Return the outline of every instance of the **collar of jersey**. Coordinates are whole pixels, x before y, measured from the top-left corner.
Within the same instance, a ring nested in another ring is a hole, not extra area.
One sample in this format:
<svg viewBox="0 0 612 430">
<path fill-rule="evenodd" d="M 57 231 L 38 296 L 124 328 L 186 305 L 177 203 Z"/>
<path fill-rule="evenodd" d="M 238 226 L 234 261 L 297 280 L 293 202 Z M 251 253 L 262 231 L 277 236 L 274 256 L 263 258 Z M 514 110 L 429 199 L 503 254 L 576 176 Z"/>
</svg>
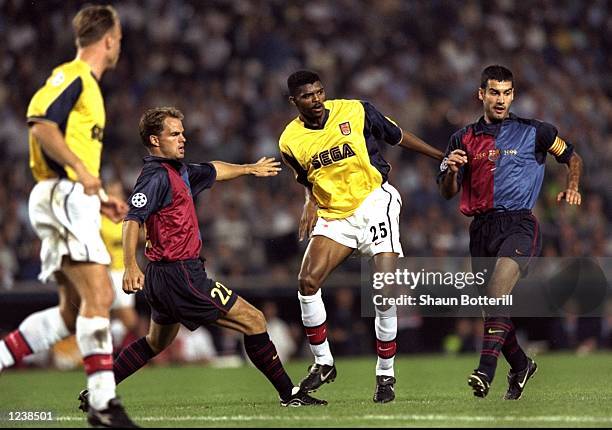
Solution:
<svg viewBox="0 0 612 430">
<path fill-rule="evenodd" d="M 477 123 L 474 126 L 474 131 L 476 135 L 485 134 L 496 136 L 502 124 L 509 121 L 513 121 L 517 119 L 516 115 L 512 113 L 508 113 L 510 114 L 500 122 L 496 123 L 490 123 L 490 124 L 485 121 L 484 116 L 481 116 Z"/>
<path fill-rule="evenodd" d="M 97 83 L 99 81 L 93 72 L 93 71 L 90 65 L 85 61 L 81 59 L 75 57 L 74 62 L 79 64 L 79 66 L 85 68 L 90 74 Z"/>
<path fill-rule="evenodd" d="M 330 113 L 330 109 L 325 108 L 325 111 L 322 126 L 319 128 L 314 127 L 307 125 L 304 121 L 300 120 L 305 128 L 312 130 L 323 130 L 325 127 L 328 121 Z"/>
<path fill-rule="evenodd" d="M 148 155 L 143 158 L 144 163 L 156 162 L 159 163 L 167 163 L 169 164 L 177 170 L 180 170 L 183 165 L 184 164 L 180 161 L 167 158 Z"/>
</svg>

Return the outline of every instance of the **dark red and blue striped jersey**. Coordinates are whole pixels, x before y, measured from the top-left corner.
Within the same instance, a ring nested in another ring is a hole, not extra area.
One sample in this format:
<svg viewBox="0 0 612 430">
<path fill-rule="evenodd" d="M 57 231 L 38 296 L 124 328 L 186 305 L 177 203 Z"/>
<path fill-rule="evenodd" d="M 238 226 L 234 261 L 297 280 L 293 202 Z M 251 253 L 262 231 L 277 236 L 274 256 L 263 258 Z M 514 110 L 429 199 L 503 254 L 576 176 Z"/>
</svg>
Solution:
<svg viewBox="0 0 612 430">
<path fill-rule="evenodd" d="M 551 153 L 559 163 L 568 163 L 573 153 L 573 145 L 560 138 L 556 129 L 553 125 L 533 119 L 525 119 L 512 114 L 499 123 L 486 123 L 483 116 L 478 122 L 467 126 L 452 135 L 446 153 L 447 157 L 454 149 L 462 149 L 467 153 L 468 163 L 460 168 L 458 182 L 462 189 L 460 204 L 460 211 L 467 216 L 484 213 L 493 210 L 506 210 L 511 211 L 527 209 L 531 210 L 535 204 L 543 182 L 546 154 Z M 445 174 L 448 167 L 443 160 L 438 180 Z"/>
<path fill-rule="evenodd" d="M 192 164 L 159 157 L 147 156 L 144 160 L 144 166 L 129 200 L 130 209 L 125 219 L 145 223 L 147 240 L 145 254 L 150 261 L 177 261 L 199 258 L 202 242 L 193 199 L 203 190 L 212 187 L 216 178 L 216 170 L 211 163 Z"/>
</svg>

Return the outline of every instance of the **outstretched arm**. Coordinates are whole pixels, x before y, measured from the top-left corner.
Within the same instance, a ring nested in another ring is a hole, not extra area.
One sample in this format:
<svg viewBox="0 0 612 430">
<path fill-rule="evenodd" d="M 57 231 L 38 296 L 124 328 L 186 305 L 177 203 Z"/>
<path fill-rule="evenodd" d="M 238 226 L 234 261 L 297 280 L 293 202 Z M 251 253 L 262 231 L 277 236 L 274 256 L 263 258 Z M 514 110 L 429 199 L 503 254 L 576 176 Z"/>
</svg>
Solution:
<svg viewBox="0 0 612 430">
<path fill-rule="evenodd" d="M 273 158 L 263 157 L 254 164 L 233 164 L 220 161 L 211 161 L 216 170 L 216 181 L 230 180 L 245 175 L 251 174 L 260 177 L 276 176 L 281 169 L 280 167 L 280 163 Z"/>
<path fill-rule="evenodd" d="M 582 175 L 583 165 L 582 159 L 575 151 L 571 157 L 568 164 L 569 168 L 567 179 L 567 188 L 558 194 L 557 198 L 557 202 L 565 201 L 572 205 L 581 205 L 581 194 L 578 192 L 581 173 Z"/>
<path fill-rule="evenodd" d="M 444 156 L 443 152 L 437 149 L 426 143 L 418 137 L 411 133 L 406 131 L 402 131 L 402 141 L 400 142 L 400 146 L 421 153 L 425 155 L 441 161 Z"/>
</svg>

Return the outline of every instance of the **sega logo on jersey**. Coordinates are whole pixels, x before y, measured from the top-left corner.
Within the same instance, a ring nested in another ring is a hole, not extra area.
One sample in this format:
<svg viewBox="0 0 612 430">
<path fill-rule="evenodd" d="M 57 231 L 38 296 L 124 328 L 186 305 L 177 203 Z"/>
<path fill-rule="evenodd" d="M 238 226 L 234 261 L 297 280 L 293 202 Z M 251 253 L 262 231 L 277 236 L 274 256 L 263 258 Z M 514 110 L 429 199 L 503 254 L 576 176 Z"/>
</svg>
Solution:
<svg viewBox="0 0 612 430">
<path fill-rule="evenodd" d="M 322 151 L 316 154 L 312 158 L 312 167 L 317 169 L 323 166 L 327 166 L 333 163 L 356 155 L 348 143 L 344 143 L 341 148 L 340 145 L 334 147 L 328 150 Z"/>
</svg>

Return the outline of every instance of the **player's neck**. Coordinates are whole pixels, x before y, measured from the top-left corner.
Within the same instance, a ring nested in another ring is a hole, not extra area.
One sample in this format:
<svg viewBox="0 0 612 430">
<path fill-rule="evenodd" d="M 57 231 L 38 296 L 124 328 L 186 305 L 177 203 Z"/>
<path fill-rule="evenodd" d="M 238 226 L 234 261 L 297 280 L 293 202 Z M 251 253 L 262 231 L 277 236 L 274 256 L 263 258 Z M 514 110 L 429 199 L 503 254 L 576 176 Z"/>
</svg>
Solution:
<svg viewBox="0 0 612 430">
<path fill-rule="evenodd" d="M 315 117 L 309 118 L 300 113 L 300 118 L 304 124 L 307 128 L 316 129 L 323 129 L 326 123 L 328 116 L 328 110 L 324 108 L 323 114 L 319 117 Z"/>
<path fill-rule="evenodd" d="M 484 119 L 485 123 L 490 124 L 497 124 L 502 122 L 510 116 L 508 114 L 502 118 L 501 119 L 491 118 L 485 113 L 484 115 Z"/>
<path fill-rule="evenodd" d="M 99 53 L 98 50 L 92 49 L 88 47 L 86 48 L 82 48 L 77 51 L 77 59 L 83 61 L 89 65 L 91 69 L 93 74 L 97 80 L 100 80 L 102 76 L 107 68 L 106 62 L 107 61 L 104 55 Z"/>
<path fill-rule="evenodd" d="M 153 147 L 149 149 L 149 155 L 154 157 L 166 159 L 170 161 L 182 162 L 182 159 L 179 159 L 175 157 L 169 156 L 168 155 L 164 153 L 156 147 Z"/>
</svg>

